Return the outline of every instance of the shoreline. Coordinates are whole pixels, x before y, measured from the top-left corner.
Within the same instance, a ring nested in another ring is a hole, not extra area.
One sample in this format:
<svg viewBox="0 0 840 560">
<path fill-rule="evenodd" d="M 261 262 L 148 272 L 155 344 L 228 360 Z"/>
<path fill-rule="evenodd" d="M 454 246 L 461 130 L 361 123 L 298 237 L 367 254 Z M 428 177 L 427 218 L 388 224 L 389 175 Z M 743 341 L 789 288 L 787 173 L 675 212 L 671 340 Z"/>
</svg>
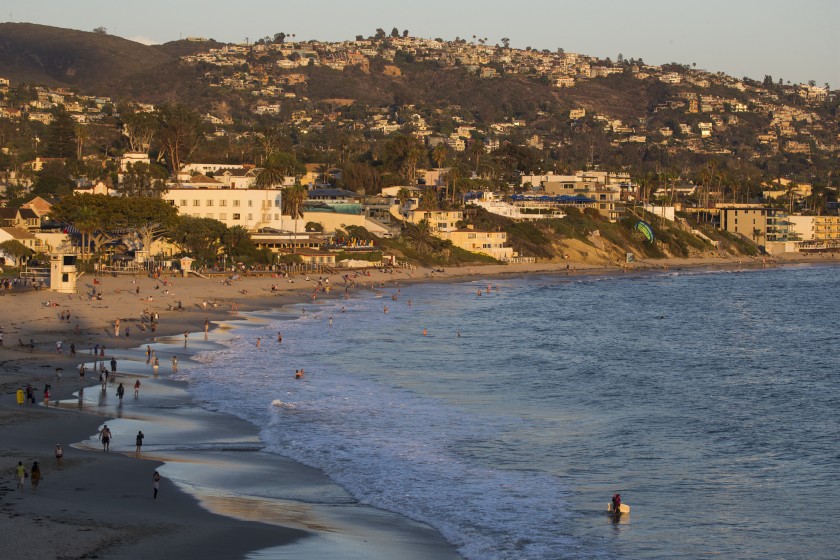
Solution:
<svg viewBox="0 0 840 560">
<path fill-rule="evenodd" d="M 0 432 L 8 443 L 3 453 L 9 471 L 0 505 L 14 519 L 0 531 L 0 542 L 11 542 L 9 550 L 20 550 L 22 557 L 95 554 L 101 557 L 131 558 L 165 550 L 182 557 L 184 550 L 226 551 L 225 557 L 240 557 L 252 551 L 286 545 L 310 533 L 210 513 L 209 507 L 164 478 L 161 497 L 167 500 L 167 512 L 174 502 L 173 514 L 160 515 L 164 508 L 148 510 L 156 504 L 146 497 L 151 491 L 151 472 L 162 463 L 70 447 L 69 442 L 84 442 L 108 416 L 80 414 L 65 407 L 16 407 L 14 389 L 25 383 L 52 384 L 54 399 L 72 402 L 74 393 L 83 387 L 96 387 L 96 379 L 79 380 L 75 365 L 92 357 L 85 347 L 99 340 L 107 344 L 106 363 L 113 354 L 121 364 L 129 354 L 131 369 L 142 362 L 144 346 L 153 344 L 179 355 L 179 335 L 189 331 L 187 350 L 191 356 L 200 343 L 204 320 L 210 319 L 214 339 L 227 329 L 223 325 L 231 320 L 250 320 L 248 316 L 231 313 L 227 308 L 236 303 L 241 311 L 256 312 L 309 301 L 309 291 L 316 279 L 307 282 L 298 276 L 292 284 L 281 278 L 245 277 L 232 286 L 214 286 L 215 282 L 198 279 L 175 279 L 173 292 L 187 301 L 186 311 L 163 312 L 168 298 L 151 301 L 125 295 L 138 282 L 147 294 L 153 280 L 126 277 L 103 280 L 111 291 L 104 297 L 118 301 L 105 303 L 60 295 L 58 308 L 36 305 L 48 292 L 19 293 L 0 300 L 0 305 L 17 304 L 4 317 L 5 347 L 0 348 L 2 399 L 0 403 Z M 360 278 L 355 290 L 375 290 L 398 285 L 432 282 L 469 282 L 479 277 L 544 275 L 604 276 L 629 272 L 619 267 L 582 267 L 568 272 L 563 265 L 538 265 L 514 269 L 492 265 L 448 270 L 442 274 L 423 269 L 411 276 L 402 271 L 392 274 L 377 272 Z M 656 272 L 664 270 L 755 268 L 801 264 L 837 264 L 834 259 L 739 263 L 728 260 L 711 263 L 706 259 L 699 263 L 679 261 L 663 266 L 636 266 L 630 272 Z M 31 498 L 29 486 L 20 498 L 11 479 L 11 467 L 22 459 L 28 468 L 33 460 L 40 461 L 45 476 L 38 495 Z M 138 310 L 148 306 L 161 313 L 162 321 L 153 341 L 149 330 L 141 331 Z M 80 342 L 75 358 L 53 352 L 49 337 Z M 131 327 L 133 336 L 114 338 L 109 323 L 116 316 Z M 55 472 L 52 451 L 56 442 L 65 444 L 65 470 Z M 319 293 L 317 297 L 342 297 L 340 276 L 329 276 L 333 289 Z M 35 350 L 8 346 L 12 340 L 38 337 Z M 167 381 L 171 371 L 169 361 L 161 358 L 160 382 Z M 56 315 L 65 308 L 73 313 L 70 323 L 58 323 Z M 221 303 L 217 308 L 204 308 L 204 298 Z M 55 381 L 55 367 L 64 367 L 62 381 Z M 236 539 L 221 528 L 235 527 Z M 191 531 L 178 531 L 187 519 Z M 117 506 L 128 498 L 131 508 Z M 78 321 L 80 335 L 71 334 Z M 271 283 L 278 287 L 277 293 L 270 291 Z M 64 414 L 56 424 L 54 414 Z M 120 379 L 127 375 L 120 366 Z M 29 544 L 38 540 L 38 550 Z"/>
</svg>

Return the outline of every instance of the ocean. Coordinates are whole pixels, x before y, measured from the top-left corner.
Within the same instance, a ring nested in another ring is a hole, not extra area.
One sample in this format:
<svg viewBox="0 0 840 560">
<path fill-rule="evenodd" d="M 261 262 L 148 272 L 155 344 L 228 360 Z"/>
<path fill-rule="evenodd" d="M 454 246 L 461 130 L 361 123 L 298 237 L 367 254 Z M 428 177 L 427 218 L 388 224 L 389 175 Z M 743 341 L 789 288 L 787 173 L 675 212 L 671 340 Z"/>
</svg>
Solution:
<svg viewBox="0 0 840 560">
<path fill-rule="evenodd" d="M 838 347 L 836 343 L 840 266 L 802 266 L 765 269 L 669 271 L 598 276 L 545 276 L 396 286 L 260 314 L 255 321 L 237 324 L 224 348 L 197 356 L 201 364 L 182 373 L 201 406 L 235 415 L 258 425 L 266 450 L 321 469 L 359 501 L 434 526 L 466 559 L 640 558 L 837 558 L 834 540 L 840 526 L 833 511 L 840 488 Z M 615 491 L 633 511 L 617 520 L 604 512 Z M 303 367 L 303 380 L 293 377 Z"/>
</svg>

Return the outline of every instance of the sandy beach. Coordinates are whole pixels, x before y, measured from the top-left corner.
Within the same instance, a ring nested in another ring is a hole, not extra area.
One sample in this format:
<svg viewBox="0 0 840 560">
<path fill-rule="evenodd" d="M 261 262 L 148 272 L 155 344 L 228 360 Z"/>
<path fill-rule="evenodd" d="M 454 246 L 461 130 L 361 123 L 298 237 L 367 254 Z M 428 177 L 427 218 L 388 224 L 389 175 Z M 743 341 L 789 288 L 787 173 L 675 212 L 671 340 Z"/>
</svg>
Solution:
<svg viewBox="0 0 840 560">
<path fill-rule="evenodd" d="M 765 266 L 780 264 L 759 259 L 673 259 L 635 263 L 631 268 L 559 263 L 465 267 L 440 271 L 418 268 L 360 274 L 282 278 L 267 274 L 226 279 L 126 277 L 80 278 L 77 295 L 27 290 L 13 291 L 0 299 L 3 346 L 0 350 L 0 437 L 3 468 L 0 502 L 5 521 L 0 529 L 0 542 L 5 558 L 179 558 L 183 557 L 238 558 L 252 551 L 296 544 L 296 557 L 337 557 L 334 552 L 350 546 L 373 552 L 365 557 L 458 558 L 457 552 L 432 529 L 388 513 L 361 506 L 318 471 L 279 457 L 266 458 L 260 451 L 258 429 L 242 420 L 203 411 L 193 403 L 184 383 L 170 379 L 172 355 L 179 357 L 179 367 L 189 367 L 191 354 L 211 348 L 226 335 L 223 325 L 245 312 L 279 308 L 287 304 L 400 284 L 526 274 L 617 274 L 663 268 Z M 199 481 L 221 480 L 231 493 L 209 494 L 178 487 L 167 478 L 166 471 L 188 470 Z M 249 485 L 287 485 L 289 494 L 300 495 L 302 501 L 247 498 Z M 23 491 L 18 490 L 13 470 L 20 460 L 28 470 L 37 460 L 43 477 L 35 493 L 28 478 Z M 102 360 L 109 369 L 112 356 L 117 362 L 118 379 L 101 392 L 94 366 Z M 96 435 L 105 422 L 115 432 L 111 452 L 104 453 Z M 16 391 L 30 383 L 38 405 L 17 405 Z M 164 474 L 158 500 L 152 500 L 152 475 L 159 467 Z M 202 452 L 201 443 L 223 441 L 230 452 Z M 147 435 L 141 455 L 135 458 L 134 435 L 141 430 Z M 153 349 L 160 361 L 159 375 L 154 375 L 145 349 Z M 313 497 L 327 493 L 338 506 L 321 507 Z M 63 467 L 59 470 L 53 452 L 57 443 L 64 447 Z M 123 383 L 127 393 L 122 403 L 115 395 L 117 383 Z M 822 262 L 828 258 L 803 257 L 788 262 Z M 154 312 L 160 316 L 154 333 L 148 318 Z M 139 399 L 132 395 L 135 380 L 142 380 Z M 44 387 L 51 387 L 49 407 L 44 403 Z M 94 347 L 105 345 L 104 356 L 93 356 Z M 78 374 L 81 363 L 89 365 L 84 379 Z M 97 288 L 103 299 L 88 297 Z M 115 336 L 115 320 L 120 322 L 119 336 Z"/>
</svg>

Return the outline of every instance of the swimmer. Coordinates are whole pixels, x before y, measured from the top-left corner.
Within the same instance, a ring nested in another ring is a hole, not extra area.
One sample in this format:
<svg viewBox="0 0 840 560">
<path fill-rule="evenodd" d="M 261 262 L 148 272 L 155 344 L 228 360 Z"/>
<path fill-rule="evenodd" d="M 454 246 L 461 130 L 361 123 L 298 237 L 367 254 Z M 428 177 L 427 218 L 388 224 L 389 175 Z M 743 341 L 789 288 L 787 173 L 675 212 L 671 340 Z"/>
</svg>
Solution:
<svg viewBox="0 0 840 560">
<path fill-rule="evenodd" d="M 427 336 L 427 330 L 428 329 L 424 328 L 422 334 L 424 335 L 422 336 Z"/>
<path fill-rule="evenodd" d="M 259 337 L 257 337 L 256 344 L 256 348 L 259 349 L 261 345 L 261 338 Z"/>
</svg>

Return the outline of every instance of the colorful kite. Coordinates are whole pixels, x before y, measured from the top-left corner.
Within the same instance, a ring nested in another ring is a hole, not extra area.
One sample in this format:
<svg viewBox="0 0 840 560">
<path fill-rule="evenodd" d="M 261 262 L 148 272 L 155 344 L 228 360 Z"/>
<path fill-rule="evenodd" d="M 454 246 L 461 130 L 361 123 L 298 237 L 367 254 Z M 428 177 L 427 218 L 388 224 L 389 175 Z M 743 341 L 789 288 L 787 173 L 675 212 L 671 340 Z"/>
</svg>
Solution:
<svg viewBox="0 0 840 560">
<path fill-rule="evenodd" d="M 635 227 L 636 230 L 641 232 L 650 243 L 654 243 L 654 233 L 651 225 L 644 221 L 639 221 Z"/>
</svg>

